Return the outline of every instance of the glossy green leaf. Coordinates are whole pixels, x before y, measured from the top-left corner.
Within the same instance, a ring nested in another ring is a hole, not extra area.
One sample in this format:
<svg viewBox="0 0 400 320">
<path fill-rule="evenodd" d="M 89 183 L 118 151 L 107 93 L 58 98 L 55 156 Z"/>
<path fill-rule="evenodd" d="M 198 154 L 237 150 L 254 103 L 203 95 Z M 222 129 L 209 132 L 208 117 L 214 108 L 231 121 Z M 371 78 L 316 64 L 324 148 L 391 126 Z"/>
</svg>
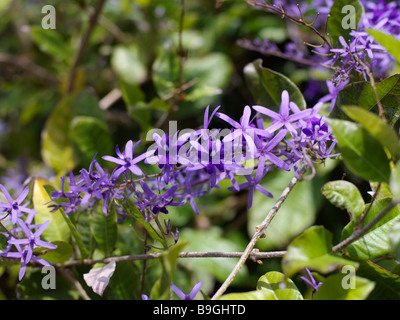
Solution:
<svg viewBox="0 0 400 320">
<path fill-rule="evenodd" d="M 287 77 L 280 73 L 262 66 L 262 61 L 260 59 L 246 65 L 244 69 L 247 84 L 255 99 L 256 103 L 271 109 L 274 110 L 279 110 L 281 99 L 282 91 L 287 90 L 289 94 L 290 100 L 297 104 L 300 109 L 306 109 L 306 102 L 299 88 Z"/>
<path fill-rule="evenodd" d="M 373 259 L 384 255 L 390 252 L 391 248 L 389 234 L 394 224 L 397 220 L 400 214 L 399 207 L 394 208 L 362 237 L 348 245 L 345 249 L 350 255 L 352 257 L 362 260 Z M 363 226 L 367 225 L 370 222 L 391 202 L 391 199 L 381 199 L 374 202 L 365 219 Z M 342 235 L 342 240 L 346 239 L 354 233 L 354 224 L 352 220 L 343 230 Z"/>
<path fill-rule="evenodd" d="M 340 36 L 343 36 L 345 40 L 351 39 L 350 33 L 353 29 L 357 29 L 358 24 L 364 12 L 363 6 L 359 0 L 335 0 L 331 8 L 328 21 L 328 26 L 330 35 L 332 39 L 332 44 L 335 48 Z M 344 10 L 348 6 L 349 10 Z M 339 48 L 342 46 L 338 43 Z M 354 21 L 354 25 L 350 25 L 353 23 Z"/>
<path fill-rule="evenodd" d="M 112 205 L 108 211 L 107 215 L 104 214 L 101 208 L 93 212 L 90 217 L 90 229 L 93 236 L 97 243 L 98 248 L 104 253 L 106 257 L 110 255 L 115 248 L 115 244 L 117 239 L 118 230 L 117 223 L 117 217 L 115 209 Z"/>
<path fill-rule="evenodd" d="M 342 113 L 341 106 L 358 106 L 366 110 L 370 110 L 377 105 L 376 96 L 370 82 L 363 81 L 349 84 L 338 94 L 338 96 L 335 107 L 331 115 L 333 117 L 342 118 L 344 114 Z M 376 83 L 376 89 L 378 97 L 384 107 L 394 108 L 398 108 L 400 104 L 400 74 L 395 74 L 381 81 Z"/>
<path fill-rule="evenodd" d="M 40 255 L 41 258 L 49 262 L 61 264 L 63 264 L 67 261 L 72 257 L 73 250 L 72 246 L 68 243 L 66 242 L 54 241 L 53 244 L 57 245 L 57 248 L 46 253 L 42 255 Z"/>
<path fill-rule="evenodd" d="M 380 117 L 371 112 L 359 107 L 351 106 L 343 107 L 344 112 L 353 120 L 361 124 L 365 130 L 367 130 L 375 139 L 379 141 L 381 145 L 389 150 L 393 157 L 400 157 L 400 145 L 398 136 L 393 128 L 382 120 Z"/>
<path fill-rule="evenodd" d="M 351 220 L 357 220 L 362 213 L 363 212 L 365 203 L 359 190 L 353 183 L 343 180 L 339 180 L 335 181 L 331 181 L 325 184 L 322 189 L 322 194 L 334 205 L 339 208 L 348 212 Z"/>
<path fill-rule="evenodd" d="M 400 300 L 400 276 L 392 273 L 371 261 L 365 261 L 360 263 L 360 265 L 357 271 L 357 276 L 367 278 L 375 282 L 375 287 L 368 297 L 368 299 L 373 300 Z"/>
<path fill-rule="evenodd" d="M 288 278 L 289 277 L 306 267 L 321 273 L 328 273 L 343 265 L 356 265 L 356 263 L 331 253 L 332 249 L 332 233 L 321 226 L 314 226 L 309 228 L 297 237 L 288 245 L 287 252 L 282 261 L 282 269 Z"/>
<path fill-rule="evenodd" d="M 70 130 L 71 138 L 76 148 L 76 154 L 80 158 L 82 167 L 88 168 L 94 156 L 97 154 L 98 158 L 104 155 L 108 155 L 113 153 L 114 145 L 106 123 L 96 118 L 87 116 L 80 116 L 73 119 Z M 100 158 L 98 161 L 102 161 Z"/>
<path fill-rule="evenodd" d="M 74 97 L 68 97 L 63 99 L 62 99 L 52 112 L 49 117 L 42 132 L 41 141 L 42 139 L 41 154 L 44 162 L 50 167 L 54 169 L 57 173 L 61 175 L 70 171 L 75 167 L 75 156 L 71 140 L 69 135 L 69 131 L 72 114 L 72 108 L 74 101 Z"/>
<path fill-rule="evenodd" d="M 379 142 L 358 124 L 344 120 L 333 119 L 329 119 L 328 123 L 332 129 L 338 143 L 339 150 L 347 167 L 355 174 L 365 179 L 380 182 L 389 182 L 390 168 L 388 159 L 386 154 Z"/>
<path fill-rule="evenodd" d="M 221 296 L 218 300 L 277 300 L 275 295 L 273 291 L 265 290 L 256 290 L 247 292 L 229 293 Z"/>
<path fill-rule="evenodd" d="M 392 191 L 391 193 L 390 187 L 388 183 L 384 183 L 370 182 L 370 187 L 371 185 L 372 192 L 377 193 L 376 195 L 376 199 L 378 200 L 390 198 L 390 199 L 393 198 Z M 378 191 L 378 187 L 379 185 L 379 189 Z"/>
<path fill-rule="evenodd" d="M 277 300 L 303 300 L 303 297 L 294 283 L 291 279 L 287 279 L 283 273 L 274 271 L 271 271 L 260 277 L 257 283 L 257 290 L 265 290 L 273 292 Z"/>
<path fill-rule="evenodd" d="M 398 219 L 392 226 L 391 230 L 389 232 L 389 238 L 391 250 L 391 253 L 396 257 L 397 261 L 400 261 L 400 222 Z"/>
<path fill-rule="evenodd" d="M 355 275 L 341 274 L 338 274 L 327 277 L 314 295 L 314 300 L 365 300 L 369 295 L 375 287 L 375 283 L 366 278 L 363 278 Z M 354 279 L 349 279 L 349 277 L 354 277 Z"/>
<path fill-rule="evenodd" d="M 366 31 L 380 44 L 396 59 L 397 63 L 400 63 L 400 41 L 394 36 L 383 32 L 379 30 L 373 29 L 368 28 Z"/>
<path fill-rule="evenodd" d="M 69 229 L 63 217 L 63 213 L 59 210 L 53 212 L 49 212 L 52 210 L 48 206 L 51 199 L 43 186 L 49 184 L 49 181 L 41 178 L 37 178 L 34 183 L 32 200 L 34 209 L 38 214 L 34 218 L 36 224 L 41 224 L 49 220 L 50 222 L 48 226 L 42 234 L 43 238 L 50 242 L 55 241 L 61 241 L 68 242 L 71 234 Z"/>
<path fill-rule="evenodd" d="M 231 293 L 226 294 L 221 296 L 219 300 L 303 300 L 303 297 L 294 283 L 291 279 L 286 278 L 284 274 L 275 271 L 271 271 L 260 277 L 257 283 L 256 290 L 247 292 Z"/>
</svg>

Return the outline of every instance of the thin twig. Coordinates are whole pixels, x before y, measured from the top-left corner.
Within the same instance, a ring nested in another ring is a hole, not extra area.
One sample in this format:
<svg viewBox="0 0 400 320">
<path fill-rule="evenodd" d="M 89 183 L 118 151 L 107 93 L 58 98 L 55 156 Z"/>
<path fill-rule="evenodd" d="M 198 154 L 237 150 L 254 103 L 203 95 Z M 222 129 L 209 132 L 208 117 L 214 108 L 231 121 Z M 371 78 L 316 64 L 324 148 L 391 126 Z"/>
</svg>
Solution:
<svg viewBox="0 0 400 320">
<path fill-rule="evenodd" d="M 81 40 L 79 47 L 68 76 L 67 87 L 67 93 L 73 92 L 76 73 L 78 68 L 91 35 L 98 21 L 99 16 L 101 12 L 106 0 L 99 0 L 97 4 L 93 13 L 90 18 L 88 27 L 86 31 Z"/>
<path fill-rule="evenodd" d="M 246 0 L 247 3 L 255 7 L 257 7 L 265 9 L 270 12 L 275 13 L 279 15 L 283 18 L 286 18 L 292 22 L 296 24 L 304 26 L 310 29 L 318 36 L 322 39 L 324 43 L 328 45 L 330 49 L 334 49 L 332 45 L 325 36 L 318 31 L 313 25 L 316 22 L 308 23 L 302 19 L 298 19 L 289 15 L 285 12 L 283 8 L 268 4 L 269 3 L 260 3 L 256 1 L 250 0 Z"/>
<path fill-rule="evenodd" d="M 285 60 L 289 60 L 300 64 L 312 66 L 323 66 L 325 67 L 326 66 L 318 62 L 299 57 L 293 56 L 290 55 L 283 52 L 270 50 L 264 48 L 260 48 L 256 46 L 249 43 L 245 40 L 238 40 L 237 43 L 240 46 L 244 48 L 262 53 L 262 54 L 275 56 Z"/>
<path fill-rule="evenodd" d="M 381 187 L 381 183 L 379 183 L 371 199 L 371 201 L 369 205 L 364 211 L 361 216 L 358 223 L 355 227 L 356 229 L 360 229 L 362 226 L 366 217 L 368 214 L 379 193 Z"/>
<path fill-rule="evenodd" d="M 89 266 L 93 265 L 97 263 L 102 263 L 106 264 L 115 261 L 116 263 L 123 262 L 131 261 L 146 260 L 157 259 L 161 257 L 163 253 L 149 253 L 147 254 L 131 255 L 115 257 L 110 257 L 102 259 L 96 260 L 89 259 L 77 260 L 71 260 L 62 265 L 62 267 L 67 268 L 77 266 Z M 182 252 L 179 254 L 179 258 L 240 258 L 243 254 L 243 252 Z M 283 257 L 287 251 L 274 251 L 272 252 L 252 252 L 249 256 L 254 259 L 263 259 L 276 258 Z"/>
<path fill-rule="evenodd" d="M 359 63 L 362 65 L 368 75 L 368 76 L 370 79 L 370 83 L 373 90 L 378 107 L 379 111 L 379 115 L 384 122 L 387 123 L 387 119 L 385 118 L 383 106 L 380 100 L 377 92 L 375 80 L 371 70 L 357 55 L 354 55 Z"/>
<path fill-rule="evenodd" d="M 67 282 L 69 282 L 77 291 L 82 298 L 82 299 L 87 300 L 91 300 L 91 299 L 86 292 L 80 283 L 75 277 L 73 274 L 72 270 L 68 269 L 61 268 L 57 268 L 57 272 L 59 272 Z"/>
<path fill-rule="evenodd" d="M 147 260 L 144 260 L 142 270 L 141 279 L 140 296 L 143 294 L 145 282 L 145 277 L 147 269 L 146 270 Z M 147 241 L 148 239 L 148 233 L 146 229 L 145 231 L 145 235 L 144 248 L 144 252 L 146 252 Z"/>
<path fill-rule="evenodd" d="M 304 174 L 308 167 L 304 167 L 299 173 L 298 177 L 294 177 L 287 186 L 284 190 L 281 195 L 264 220 L 258 227 L 257 225 L 256 231 L 246 248 L 241 257 L 239 261 L 228 277 L 211 299 L 215 300 L 221 297 L 221 296 L 227 289 L 231 283 L 237 275 L 242 267 L 246 261 L 251 255 L 254 247 L 256 243 L 259 239 L 264 233 L 281 206 L 295 186 L 302 178 Z"/>
</svg>

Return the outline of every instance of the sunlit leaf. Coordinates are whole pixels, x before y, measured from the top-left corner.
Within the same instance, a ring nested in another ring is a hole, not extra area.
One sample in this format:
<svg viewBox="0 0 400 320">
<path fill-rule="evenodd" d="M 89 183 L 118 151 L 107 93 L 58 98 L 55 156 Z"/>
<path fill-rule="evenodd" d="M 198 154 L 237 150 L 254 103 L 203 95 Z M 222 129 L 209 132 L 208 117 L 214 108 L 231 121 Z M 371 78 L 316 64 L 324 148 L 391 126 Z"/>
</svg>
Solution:
<svg viewBox="0 0 400 320">
<path fill-rule="evenodd" d="M 259 104 L 273 110 L 279 110 L 281 102 L 282 91 L 287 90 L 289 94 L 290 100 L 297 104 L 300 109 L 306 109 L 306 102 L 301 92 L 295 84 L 287 77 L 282 74 L 268 68 L 262 67 L 262 60 L 257 60 L 245 66 L 244 71 L 247 83 L 247 84 L 255 99 L 257 104 Z"/>
<path fill-rule="evenodd" d="M 353 183 L 343 180 L 339 180 L 335 181 L 331 181 L 327 183 L 323 186 L 322 191 L 323 195 L 334 205 L 339 208 L 348 212 L 352 220 L 357 220 L 362 213 L 364 209 L 364 201 L 360 192 L 358 188 Z"/>
<path fill-rule="evenodd" d="M 386 154 L 379 142 L 358 124 L 344 120 L 333 119 L 329 119 L 328 123 L 332 129 L 338 143 L 339 150 L 347 167 L 355 174 L 367 180 L 370 180 L 378 182 L 389 182 L 390 171 L 389 162 Z"/>
<path fill-rule="evenodd" d="M 287 248 L 287 252 L 282 261 L 282 269 L 287 276 L 290 277 L 302 269 L 306 267 L 312 270 L 322 273 L 327 273 L 332 271 L 343 265 L 355 265 L 356 263 L 350 260 L 342 258 L 338 255 L 332 253 L 332 234 L 324 228 L 320 226 L 313 226 L 306 230 L 292 241 Z"/>
<path fill-rule="evenodd" d="M 49 212 L 52 210 L 48 206 L 51 199 L 43 186 L 49 184 L 49 181 L 38 177 L 35 181 L 33 191 L 33 204 L 34 208 L 38 214 L 34 218 L 36 223 L 40 224 L 50 220 L 50 222 L 48 226 L 41 235 L 48 241 L 61 241 L 68 242 L 70 237 L 70 231 L 63 217 L 63 213 L 58 210 L 54 212 Z"/>
</svg>

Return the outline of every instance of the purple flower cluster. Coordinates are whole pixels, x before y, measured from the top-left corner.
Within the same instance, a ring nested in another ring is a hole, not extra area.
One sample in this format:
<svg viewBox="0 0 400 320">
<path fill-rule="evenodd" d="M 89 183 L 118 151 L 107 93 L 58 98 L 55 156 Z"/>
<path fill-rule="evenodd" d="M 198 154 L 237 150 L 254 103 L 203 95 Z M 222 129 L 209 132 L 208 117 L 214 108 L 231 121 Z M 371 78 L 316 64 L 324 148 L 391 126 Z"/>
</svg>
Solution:
<svg viewBox="0 0 400 320">
<path fill-rule="evenodd" d="M 364 7 L 365 12 L 360 21 L 356 29 L 350 32 L 351 38 L 347 43 L 343 37 L 339 37 L 339 43 L 333 44 L 335 48 L 329 50 L 333 54 L 333 58 L 323 63 L 334 70 L 333 78 L 328 80 L 327 84 L 329 88 L 329 95 L 323 98 L 325 102 L 331 96 L 332 109 L 337 95 L 354 76 L 361 75 L 367 82 L 366 66 L 371 70 L 374 75 L 380 78 L 387 76 L 392 71 L 395 66 L 396 62 L 392 55 L 371 36 L 365 30 L 369 28 L 376 29 L 400 39 L 400 3 L 397 1 L 388 3 L 384 0 L 373 1 L 363 0 L 361 2 Z"/>
<path fill-rule="evenodd" d="M 36 224 L 32 221 L 37 213 L 36 211 L 27 207 L 28 203 L 23 204 L 29 192 L 29 187 L 25 188 L 18 197 L 14 200 L 4 186 L 0 184 L 0 188 L 7 202 L 0 202 L 0 222 L 2 229 L 1 235 L 7 239 L 7 243 L 0 253 L 0 259 L 5 260 L 21 260 L 21 265 L 19 275 L 20 281 L 24 276 L 27 264 L 31 261 L 47 266 L 48 262 L 34 254 L 33 249 L 40 248 L 55 249 L 56 245 L 44 241 L 39 238 L 50 222 L 48 221 L 42 224 Z"/>
<path fill-rule="evenodd" d="M 367 32 L 368 28 L 379 30 L 400 40 L 400 1 L 388 2 L 384 0 L 371 1 L 367 0 L 360 0 L 364 8 L 364 13 L 355 29 L 350 32 L 350 40 L 346 41 L 342 36 L 337 43 L 327 44 L 321 47 L 313 48 L 314 56 L 296 44 L 296 50 L 292 50 L 295 43 L 290 42 L 285 50 L 280 50 L 277 45 L 269 41 L 254 40 L 253 42 L 244 39 L 239 43 L 246 48 L 312 66 L 321 65 L 332 69 L 332 78 L 325 81 L 330 92 L 322 98 L 320 102 L 331 102 L 331 111 L 335 104 L 338 93 L 351 81 L 361 78 L 367 81 L 366 67 L 370 69 L 374 76 L 381 78 L 385 77 L 394 69 L 396 62 L 392 55 Z M 289 0 L 281 0 L 265 1 L 259 0 L 260 6 L 268 4 L 280 10 L 270 9 L 271 11 L 279 14 L 281 9 L 293 18 L 303 19 L 308 18 L 311 22 L 315 16 L 315 12 L 320 14 L 313 22 L 314 27 L 319 28 L 323 22 L 327 23 L 327 18 L 334 1 L 330 0 L 305 1 L 301 2 Z"/>
<path fill-rule="evenodd" d="M 107 173 L 94 158 L 88 170 L 82 169 L 77 177 L 71 173 L 69 178 L 70 184 L 68 192 L 64 190 L 65 179 L 62 180 L 62 190 L 52 192 L 53 210 L 62 208 L 66 214 L 77 211 L 102 202 L 103 211 L 106 215 L 110 205 L 120 204 L 127 200 L 134 204 L 141 212 L 145 221 L 150 222 L 160 214 L 168 214 L 168 206 L 182 206 L 189 202 L 195 213 L 200 213 L 195 200 L 215 188 L 219 188 L 219 183 L 226 179 L 232 182 L 231 191 L 248 190 L 248 208 L 252 206 L 254 189 L 269 197 L 274 196 L 261 185 L 262 178 L 273 169 L 292 170 L 297 174 L 300 168 L 317 163 L 322 163 L 329 157 L 336 143 L 323 117 L 318 114 L 321 103 L 309 109 L 301 110 L 295 103 L 290 101 L 288 91 L 283 91 L 279 113 L 262 106 L 245 107 L 239 122 L 216 109 L 211 113 L 208 107 L 205 112 L 203 127 L 197 130 L 188 129 L 174 132 L 169 134 L 158 132 L 151 135 L 153 143 L 143 154 L 134 157 L 134 151 L 141 142 L 128 141 L 123 151 L 116 147 L 116 157 L 107 155 L 102 158 L 117 165 L 112 173 Z M 210 129 L 209 125 L 214 117 L 218 117 L 229 126 L 225 129 Z M 164 220 L 165 234 L 171 234 L 177 242 L 178 231 L 172 233 L 170 220 Z M 159 173 L 145 175 L 145 163 L 151 167 L 158 166 Z M 123 208 L 119 207 L 117 212 L 123 212 Z"/>
</svg>

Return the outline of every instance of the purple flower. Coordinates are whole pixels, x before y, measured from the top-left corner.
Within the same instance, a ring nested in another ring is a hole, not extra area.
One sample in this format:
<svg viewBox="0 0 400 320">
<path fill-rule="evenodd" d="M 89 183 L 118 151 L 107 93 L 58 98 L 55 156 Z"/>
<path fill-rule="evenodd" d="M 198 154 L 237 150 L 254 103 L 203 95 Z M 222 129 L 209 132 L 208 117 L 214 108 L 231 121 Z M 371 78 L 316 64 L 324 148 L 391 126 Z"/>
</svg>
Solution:
<svg viewBox="0 0 400 320">
<path fill-rule="evenodd" d="M 9 252 L 4 256 L 8 257 L 21 258 L 21 266 L 19 276 L 20 281 L 24 275 L 27 264 L 32 260 L 40 263 L 43 265 L 48 265 L 50 264 L 46 261 L 33 255 L 33 251 L 35 248 L 42 247 L 52 249 L 58 248 L 53 244 L 44 241 L 40 239 L 40 236 L 47 227 L 50 221 L 49 220 L 39 226 L 39 227 L 34 233 L 30 229 L 31 226 L 26 225 L 22 220 L 19 220 L 19 225 L 27 238 L 12 238 L 8 240 L 8 243 L 16 246 L 18 251 L 19 252 Z M 21 246 L 25 246 L 23 250 Z"/>
<path fill-rule="evenodd" d="M 195 297 L 200 290 L 203 284 L 203 282 L 200 282 L 196 284 L 188 295 L 187 295 L 180 290 L 176 285 L 172 284 L 171 285 L 170 287 L 181 300 L 194 300 Z"/>
<path fill-rule="evenodd" d="M 266 136 L 269 134 L 265 130 L 257 128 L 253 125 L 251 125 L 250 116 L 251 118 L 251 109 L 248 105 L 244 109 L 243 114 L 240 120 L 240 124 L 228 116 L 222 113 L 217 113 L 216 116 L 222 119 L 228 123 L 234 128 L 231 133 L 224 137 L 223 142 L 234 140 L 239 137 L 243 136 L 250 147 L 254 147 L 254 133 L 262 136 Z"/>
<path fill-rule="evenodd" d="M 149 209 L 155 214 L 159 214 L 157 213 L 161 212 L 168 215 L 168 211 L 166 206 L 171 204 L 173 200 L 175 192 L 178 188 L 178 185 L 175 185 L 162 194 L 158 194 L 154 193 L 146 183 L 141 179 L 140 184 L 144 192 L 143 203 L 138 205 L 141 209 Z"/>
<path fill-rule="evenodd" d="M 134 146 L 132 140 L 129 140 L 126 144 L 124 152 L 121 153 L 117 145 L 115 150 L 118 158 L 111 156 L 103 156 L 102 158 L 107 161 L 113 162 L 119 165 L 117 167 L 114 171 L 112 175 L 113 180 L 117 180 L 119 176 L 129 170 L 135 175 L 141 176 L 144 174 L 141 170 L 136 164 L 144 159 L 148 155 L 145 153 L 133 159 L 133 153 L 135 148 L 141 141 L 140 139 Z"/>
<path fill-rule="evenodd" d="M 346 80 L 341 82 L 337 85 L 333 80 L 329 79 L 326 82 L 329 92 L 329 94 L 323 97 L 318 101 L 324 103 L 330 101 L 331 101 L 331 104 L 330 111 L 332 111 L 336 103 L 337 97 L 339 93 L 349 82 L 349 80 Z"/>
<path fill-rule="evenodd" d="M 302 111 L 301 112 L 295 103 L 289 101 L 289 93 L 285 90 L 283 90 L 281 98 L 281 103 L 279 113 L 273 111 L 262 106 L 253 106 L 253 109 L 260 113 L 264 114 L 271 118 L 273 121 L 269 127 L 265 130 L 270 133 L 274 132 L 280 128 L 285 127 L 293 136 L 297 136 L 297 126 L 295 122 L 302 119 L 310 117 L 311 112 L 310 108 Z M 293 114 L 290 114 L 290 110 L 292 110 Z"/>
<path fill-rule="evenodd" d="M 21 212 L 23 212 L 34 215 L 37 213 L 32 209 L 26 208 L 26 207 L 21 205 L 21 204 L 25 199 L 29 192 L 29 187 L 26 187 L 22 192 L 17 198 L 15 201 L 10 195 L 7 190 L 4 186 L 0 184 L 0 188 L 5 196 L 8 203 L 0 203 L 0 207 L 3 212 L 6 212 L 11 215 L 11 221 L 13 225 L 15 225 L 17 221 L 18 218 L 22 215 Z"/>
<path fill-rule="evenodd" d="M 302 276 L 300 278 L 313 288 L 313 294 L 317 291 L 322 284 L 322 282 L 319 282 L 317 283 L 316 279 L 313 277 L 309 269 L 307 268 L 305 268 L 307 272 L 309 278 Z"/>
<path fill-rule="evenodd" d="M 259 161 L 256 173 L 254 179 L 252 176 L 248 175 L 245 176 L 247 182 L 243 183 L 239 185 L 239 190 L 248 189 L 248 208 L 250 209 L 252 206 L 253 200 L 254 190 L 257 190 L 262 193 L 266 196 L 272 198 L 273 198 L 273 195 L 266 189 L 261 185 L 259 184 L 264 176 L 267 172 L 268 170 L 268 166 L 265 170 L 265 161 Z M 234 186 L 227 189 L 232 191 L 235 190 Z"/>
<path fill-rule="evenodd" d="M 272 163 L 276 165 L 279 168 L 284 170 L 289 171 L 289 168 L 287 164 L 273 153 L 274 152 L 276 147 L 285 137 L 287 133 L 287 131 L 283 129 L 273 138 L 269 141 L 267 142 L 258 149 L 257 152 L 256 156 L 259 158 L 259 162 L 263 162 L 267 159 Z"/>
</svg>

